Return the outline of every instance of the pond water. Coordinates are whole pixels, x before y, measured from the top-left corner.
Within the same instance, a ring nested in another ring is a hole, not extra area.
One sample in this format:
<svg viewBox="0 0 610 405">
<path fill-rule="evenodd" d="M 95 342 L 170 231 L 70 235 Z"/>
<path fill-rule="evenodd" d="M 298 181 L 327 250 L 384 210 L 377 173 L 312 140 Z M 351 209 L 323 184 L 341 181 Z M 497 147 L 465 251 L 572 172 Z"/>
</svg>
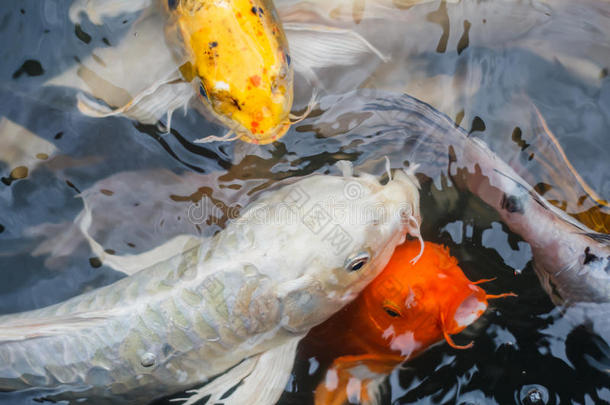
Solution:
<svg viewBox="0 0 610 405">
<path fill-rule="evenodd" d="M 415 6 L 396 2 L 378 9 L 365 2 L 276 3 L 282 17 L 309 10 L 318 18 L 358 32 L 392 60 L 386 62 L 373 58 L 357 65 L 322 69 L 318 75 L 326 88 L 316 109 L 278 141 L 266 146 L 232 143 L 194 144 L 194 139 L 224 131 L 191 108 L 186 115 L 175 113 L 170 133 L 120 117 L 97 119 L 82 115 L 74 105 L 76 89 L 43 84 L 88 56 L 98 47 L 118 43 L 138 15 L 122 14 L 110 28 L 84 21 L 78 28 L 67 18 L 70 1 L 28 0 L 0 5 L 0 178 L 0 315 L 43 307 L 121 279 L 122 275 L 101 263 L 72 223 L 83 208 L 81 193 L 92 203 L 94 222 L 92 234 L 104 247 L 119 255 L 146 251 L 179 234 L 210 235 L 222 228 L 233 209 L 245 206 L 256 193 L 288 178 L 319 172 L 330 173 L 338 160 L 352 160 L 357 170 L 383 176 L 386 155 L 395 169 L 418 162 L 401 138 L 377 136 L 367 120 L 375 120 L 375 111 L 362 112 L 362 98 L 391 97 L 404 92 L 423 100 L 458 122 L 470 135 L 482 140 L 555 204 L 600 232 L 609 232 L 608 209 L 583 193 L 585 189 L 594 191 L 598 199 L 610 200 L 609 152 L 610 146 L 610 5 L 607 1 L 559 2 L 430 2 Z M 424 239 L 448 245 L 469 279 L 498 278 L 486 287 L 489 293 L 515 292 L 519 298 L 494 301 L 484 316 L 455 340 L 476 343 L 471 350 L 455 350 L 445 344 L 437 345 L 390 375 L 384 386 L 382 404 L 509 404 L 610 403 L 610 335 L 595 333 L 589 325 L 566 321 L 541 287 L 532 267 L 531 249 L 502 223 L 498 214 L 475 196 L 454 186 L 448 178 L 419 171 Z M 281 404 L 309 404 L 321 371 L 309 372 L 310 359 L 299 357 Z M 203 198 L 214 203 L 213 218 L 193 220 L 192 207 Z M 0 404 L 33 404 L 34 393 L 0 393 Z M 559 155 L 546 153 L 550 132 L 563 149 L 574 171 Z M 297 77 L 297 108 L 305 106 L 311 89 Z M 351 93 L 358 86 L 378 89 L 375 93 Z M 575 182 L 573 171 L 583 178 Z M 168 398 L 154 404 L 170 404 Z"/>
</svg>

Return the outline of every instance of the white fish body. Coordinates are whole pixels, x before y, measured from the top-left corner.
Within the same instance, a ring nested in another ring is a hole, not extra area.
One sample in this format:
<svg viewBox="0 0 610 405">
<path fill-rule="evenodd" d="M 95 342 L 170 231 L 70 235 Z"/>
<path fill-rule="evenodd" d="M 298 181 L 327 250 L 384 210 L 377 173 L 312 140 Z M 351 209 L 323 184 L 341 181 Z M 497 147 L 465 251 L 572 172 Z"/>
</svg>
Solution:
<svg viewBox="0 0 610 405">
<path fill-rule="evenodd" d="M 258 403 L 270 403 L 279 397 L 289 376 L 297 343 L 310 328 L 323 321 L 351 300 L 387 263 L 395 246 L 403 240 L 406 231 L 418 236 L 416 224 L 420 222 L 417 181 L 401 171 L 385 186 L 370 176 L 355 177 L 315 175 L 263 195 L 222 231 L 207 242 L 188 237 L 174 256 L 110 285 L 42 309 L 0 317 L 0 390 L 16 390 L 34 387 L 44 390 L 67 389 L 81 396 L 104 396 L 115 402 L 122 400 L 132 403 L 186 389 L 231 369 L 204 389 L 218 397 L 245 377 L 245 382 L 230 397 L 235 404 L 252 394 L 251 390 L 266 379 L 272 382 Z M 277 367 L 269 374 L 269 362 Z M 341 216 L 334 210 L 346 209 Z M 220 387 L 217 380 L 227 382 Z"/>
</svg>

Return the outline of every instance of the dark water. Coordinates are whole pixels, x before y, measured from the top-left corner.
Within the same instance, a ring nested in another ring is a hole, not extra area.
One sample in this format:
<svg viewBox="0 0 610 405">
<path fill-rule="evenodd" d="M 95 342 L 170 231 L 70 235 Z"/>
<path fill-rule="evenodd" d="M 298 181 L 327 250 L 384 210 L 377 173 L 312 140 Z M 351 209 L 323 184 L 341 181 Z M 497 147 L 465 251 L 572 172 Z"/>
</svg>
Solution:
<svg viewBox="0 0 610 405">
<path fill-rule="evenodd" d="M 75 89 L 43 86 L 44 82 L 91 54 L 94 48 L 118 42 L 135 16 L 121 16 L 111 28 L 95 27 L 87 20 L 78 29 L 66 17 L 69 1 L 29 1 L 0 5 L 0 115 L 19 127 L 0 132 L 0 273 L 0 313 L 12 313 L 46 306 L 119 279 L 122 275 L 101 264 L 71 224 L 84 206 L 78 194 L 93 187 L 94 217 L 98 222 L 94 235 L 104 247 L 120 254 L 144 252 L 174 235 L 185 233 L 208 235 L 221 228 L 229 207 L 246 204 L 254 193 L 288 177 L 335 170 L 331 166 L 342 158 L 353 161 L 359 170 L 382 175 L 385 156 L 390 156 L 394 168 L 405 164 L 403 143 L 357 131 L 363 116 L 354 102 L 354 111 L 333 122 L 328 99 L 323 99 L 318 110 L 276 143 L 261 148 L 239 143 L 193 144 L 194 139 L 223 130 L 192 110 L 174 117 L 171 134 L 121 118 L 94 119 L 82 115 L 74 106 Z M 530 156 L 542 154 L 542 131 L 531 106 L 536 106 L 580 175 L 602 198 L 610 199 L 609 165 L 610 135 L 610 8 L 606 3 L 586 2 L 573 9 L 549 9 L 546 3 L 516 6 L 515 10 L 540 17 L 533 29 L 504 23 L 476 13 L 489 3 L 439 4 L 426 4 L 419 36 L 408 42 L 414 23 L 395 34 L 402 37 L 392 64 L 379 67 L 368 83 L 374 87 L 414 93 L 460 122 L 465 129 L 485 141 L 509 163 L 530 170 L 532 183 L 551 184 L 559 206 L 563 195 L 567 211 L 578 212 L 579 185 L 549 176 L 552 172 L 565 173 L 565 163 L 554 160 L 555 170 L 541 169 Z M 383 403 L 529 404 L 610 403 L 610 337 L 593 333 L 590 325 L 565 321 L 537 282 L 527 244 L 501 224 L 496 213 L 475 197 L 441 179 L 420 173 L 424 239 L 447 244 L 470 279 L 498 277 L 486 287 L 489 293 L 516 292 L 519 298 L 495 301 L 481 320 L 455 339 L 460 343 L 475 340 L 474 349 L 458 351 L 445 344 L 437 345 L 392 374 L 385 385 Z M 308 376 L 309 359 L 298 358 L 293 377 L 281 404 L 309 404 L 320 371 Z M 212 223 L 192 223 L 187 214 L 190 204 L 207 195 L 225 204 Z M 0 394 L 2 404 L 34 404 L 31 394 Z M 349 94 L 336 103 L 351 106 Z M 528 38 L 546 39 L 525 47 Z M 23 155 L 15 153 L 16 145 L 28 149 Z M 596 206 L 588 199 L 580 210 Z M 547 57 L 545 48 L 561 58 Z M 380 40 L 371 33 L 371 43 Z"/>
</svg>

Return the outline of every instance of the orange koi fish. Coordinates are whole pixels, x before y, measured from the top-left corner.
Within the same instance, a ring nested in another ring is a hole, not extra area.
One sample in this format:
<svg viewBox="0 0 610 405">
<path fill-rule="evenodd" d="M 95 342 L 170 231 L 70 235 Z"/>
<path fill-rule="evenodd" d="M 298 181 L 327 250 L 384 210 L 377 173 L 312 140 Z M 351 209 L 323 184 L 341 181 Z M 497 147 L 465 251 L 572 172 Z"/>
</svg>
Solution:
<svg viewBox="0 0 610 405">
<path fill-rule="evenodd" d="M 323 380 L 315 390 L 315 405 L 341 405 L 345 403 L 367 403 L 375 399 L 379 383 L 397 366 L 444 339 L 452 348 L 463 349 L 472 347 L 473 343 L 461 346 L 452 341 L 451 335 L 459 333 L 481 316 L 486 309 L 488 299 L 515 295 L 513 293 L 490 295 L 476 284 L 487 281 L 472 282 L 466 277 L 446 247 L 426 241 L 423 255 L 414 265 L 410 260 L 418 255 L 420 248 L 419 241 L 410 241 L 396 248 L 391 260 L 381 274 L 347 307 L 311 331 L 305 341 L 305 352 L 314 354 L 321 362 L 333 360 Z"/>
</svg>

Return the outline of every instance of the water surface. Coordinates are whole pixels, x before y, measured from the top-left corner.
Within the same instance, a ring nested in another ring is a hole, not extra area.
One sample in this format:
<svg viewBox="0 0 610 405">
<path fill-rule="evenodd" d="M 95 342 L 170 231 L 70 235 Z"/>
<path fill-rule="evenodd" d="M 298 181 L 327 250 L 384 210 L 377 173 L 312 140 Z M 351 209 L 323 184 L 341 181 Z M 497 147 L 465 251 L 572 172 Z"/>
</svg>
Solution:
<svg viewBox="0 0 610 405">
<path fill-rule="evenodd" d="M 361 111 L 329 120 L 330 99 L 323 99 L 319 108 L 278 142 L 262 147 L 238 143 L 193 144 L 194 139 L 224 130 L 190 109 L 187 115 L 175 114 L 169 135 L 155 126 L 140 125 L 120 116 L 101 120 L 83 116 L 73 105 L 76 90 L 65 87 L 42 87 L 46 81 L 85 58 L 98 46 L 114 46 L 137 16 L 120 16 L 111 27 L 96 27 L 86 20 L 77 28 L 66 18 L 70 1 L 28 1 L 0 5 L 0 114 L 2 118 L 0 137 L 0 272 L 0 314 L 40 308 L 117 280 L 123 276 L 100 263 L 71 224 L 84 205 L 78 196 L 84 191 L 97 206 L 94 235 L 105 248 L 119 254 L 143 252 L 182 232 L 209 235 L 219 230 L 233 211 L 246 204 L 258 192 L 284 179 L 316 172 L 334 172 L 333 163 L 345 159 L 355 162 L 357 170 L 383 175 L 385 156 L 390 156 L 395 169 L 413 163 L 401 158 L 403 143 L 355 131 Z M 603 230 L 606 211 L 581 192 L 581 186 L 551 174 L 568 173 L 564 161 L 552 160 L 550 169 L 540 163 L 546 139 L 536 109 L 582 178 L 601 198 L 610 199 L 610 179 L 607 155 L 610 150 L 610 5 L 605 1 L 588 1 L 575 4 L 536 2 L 503 2 L 495 7 L 489 2 L 429 3 L 409 8 L 397 8 L 393 16 L 347 23 L 392 57 L 391 62 L 330 70 L 321 77 L 343 105 L 349 105 L 351 86 L 359 85 L 412 94 L 442 111 L 524 173 L 531 173 L 529 180 L 558 205 Z M 386 384 L 382 403 L 456 404 L 610 403 L 610 337 L 593 333 L 589 325 L 566 321 L 542 290 L 533 271 L 528 245 L 501 224 L 496 213 L 475 197 L 455 188 L 449 180 L 420 174 L 424 238 L 448 245 L 470 279 L 497 277 L 487 288 L 490 293 L 514 291 L 519 298 L 496 301 L 481 320 L 455 339 L 459 342 L 475 341 L 474 349 L 459 351 L 441 343 L 393 373 Z M 309 359 L 299 358 L 282 404 L 309 404 L 320 370 L 309 376 Z M 208 221 L 189 219 L 189 207 L 203 198 L 218 207 Z M 0 404 L 34 404 L 31 394 L 0 394 Z M 538 394 L 543 402 L 531 402 Z"/>
</svg>

